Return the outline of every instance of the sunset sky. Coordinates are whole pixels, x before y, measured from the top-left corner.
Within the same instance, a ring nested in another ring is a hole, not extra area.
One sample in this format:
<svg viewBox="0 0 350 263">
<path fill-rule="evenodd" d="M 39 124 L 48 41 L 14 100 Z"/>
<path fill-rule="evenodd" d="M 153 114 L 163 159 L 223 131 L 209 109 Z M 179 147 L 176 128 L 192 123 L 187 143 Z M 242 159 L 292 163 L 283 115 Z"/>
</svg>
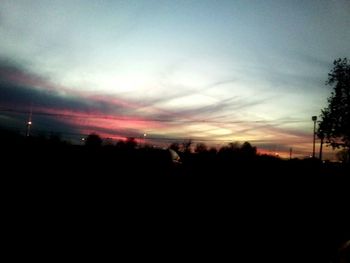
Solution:
<svg viewBox="0 0 350 263">
<path fill-rule="evenodd" d="M 312 150 L 312 115 L 319 115 L 322 108 L 326 106 L 330 88 L 324 85 L 335 58 L 350 56 L 350 0 L 285 1 L 181 0 L 94 1 L 90 0 L 72 1 L 29 1 L 1 0 L 0 17 L 0 126 L 23 129 L 31 106 L 33 113 L 33 130 L 85 135 L 95 131 L 103 137 L 119 139 L 127 137 L 141 138 L 145 132 L 150 142 L 165 142 L 169 139 L 181 141 L 191 139 L 215 146 L 234 141 L 249 141 L 262 151 L 273 152 L 289 151 L 290 146 L 300 156 L 309 155 Z"/>
</svg>

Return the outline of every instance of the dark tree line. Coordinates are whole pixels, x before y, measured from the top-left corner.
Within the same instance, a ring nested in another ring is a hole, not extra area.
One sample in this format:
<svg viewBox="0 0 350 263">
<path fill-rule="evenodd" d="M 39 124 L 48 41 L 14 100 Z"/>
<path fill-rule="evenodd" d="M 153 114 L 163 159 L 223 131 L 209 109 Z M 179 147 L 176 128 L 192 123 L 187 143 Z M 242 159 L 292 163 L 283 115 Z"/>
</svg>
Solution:
<svg viewBox="0 0 350 263">
<path fill-rule="evenodd" d="M 328 106 L 321 111 L 321 120 L 319 123 L 317 134 L 323 144 L 323 140 L 334 148 L 341 148 L 346 152 L 345 160 L 349 161 L 350 139 L 350 61 L 346 58 L 341 59 L 339 58 L 333 62 L 333 68 L 328 75 L 328 79 L 325 84 L 332 88 L 331 96 L 328 99 Z"/>
</svg>

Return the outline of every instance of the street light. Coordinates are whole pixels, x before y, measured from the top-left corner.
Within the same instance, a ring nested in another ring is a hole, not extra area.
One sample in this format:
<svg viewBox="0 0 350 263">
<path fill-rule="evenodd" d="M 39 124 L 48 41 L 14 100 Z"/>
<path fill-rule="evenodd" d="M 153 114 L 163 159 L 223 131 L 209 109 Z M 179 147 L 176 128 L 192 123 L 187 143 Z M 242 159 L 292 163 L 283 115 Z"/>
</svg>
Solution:
<svg viewBox="0 0 350 263">
<path fill-rule="evenodd" d="M 313 139 L 313 151 L 312 158 L 315 158 L 315 148 L 316 132 L 316 126 L 317 116 L 312 116 L 312 120 L 314 123 Z"/>
<path fill-rule="evenodd" d="M 29 120 L 27 123 L 27 127 L 26 136 L 29 137 L 30 135 L 30 131 L 32 123 L 33 122 Z"/>
<path fill-rule="evenodd" d="M 146 145 L 146 138 L 147 134 L 145 133 L 143 134 L 144 138 L 144 145 Z"/>
<path fill-rule="evenodd" d="M 32 106 L 31 106 L 28 119 L 26 126 L 27 126 L 26 129 L 27 127 L 26 132 L 26 136 L 29 137 L 30 135 L 30 131 L 32 124 Z"/>
</svg>

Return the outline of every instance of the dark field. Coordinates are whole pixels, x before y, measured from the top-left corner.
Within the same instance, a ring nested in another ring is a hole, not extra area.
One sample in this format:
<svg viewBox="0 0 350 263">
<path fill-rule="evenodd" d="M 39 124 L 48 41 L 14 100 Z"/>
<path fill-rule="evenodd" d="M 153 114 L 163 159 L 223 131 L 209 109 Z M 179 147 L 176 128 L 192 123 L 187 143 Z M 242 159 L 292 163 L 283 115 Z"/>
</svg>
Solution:
<svg viewBox="0 0 350 263">
<path fill-rule="evenodd" d="M 315 160 L 282 160 L 267 156 L 234 154 L 230 153 L 222 154 L 206 152 L 181 154 L 181 163 L 173 162 L 168 150 L 148 148 L 91 147 L 71 145 L 54 140 L 7 135 L 1 141 L 2 159 L 2 185 L 5 203 L 13 214 L 21 214 L 15 220 L 23 231 L 27 231 L 21 223 L 44 213 L 46 219 L 41 224 L 58 220 L 66 223 L 72 221 L 77 229 L 81 229 L 89 221 L 91 225 L 98 224 L 107 232 L 111 224 L 125 230 L 130 223 L 132 228 L 125 238 L 130 238 L 131 232 L 144 233 L 142 240 L 147 243 L 147 236 L 164 240 L 180 238 L 181 246 L 192 246 L 209 247 L 198 253 L 208 253 L 217 246 L 223 251 L 216 258 L 230 252 L 231 259 L 245 258 L 249 262 L 258 260 L 336 262 L 339 246 L 349 238 L 349 221 L 347 216 L 349 208 L 349 174 L 345 165 L 319 162 Z"/>
</svg>

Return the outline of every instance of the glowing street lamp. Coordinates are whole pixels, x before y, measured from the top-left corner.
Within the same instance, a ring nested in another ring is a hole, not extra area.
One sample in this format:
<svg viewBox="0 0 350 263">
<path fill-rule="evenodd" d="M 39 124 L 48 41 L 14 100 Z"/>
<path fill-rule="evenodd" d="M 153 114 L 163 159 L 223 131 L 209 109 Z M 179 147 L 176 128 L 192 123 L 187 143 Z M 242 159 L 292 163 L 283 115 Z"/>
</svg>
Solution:
<svg viewBox="0 0 350 263">
<path fill-rule="evenodd" d="M 144 140 L 144 146 L 146 143 L 146 138 L 147 134 L 145 133 L 143 134 Z"/>
<path fill-rule="evenodd" d="M 27 130 L 26 135 L 27 137 L 30 136 L 30 131 L 32 123 L 32 121 L 28 121 L 27 124 Z"/>
<path fill-rule="evenodd" d="M 26 131 L 26 136 L 29 137 L 30 135 L 30 131 L 32 123 L 32 107 L 31 105 L 29 115 L 26 127 L 27 128 Z"/>
<path fill-rule="evenodd" d="M 315 148 L 316 132 L 316 126 L 317 116 L 312 116 L 312 120 L 314 123 L 313 139 L 313 151 L 312 158 L 315 158 Z"/>
</svg>

